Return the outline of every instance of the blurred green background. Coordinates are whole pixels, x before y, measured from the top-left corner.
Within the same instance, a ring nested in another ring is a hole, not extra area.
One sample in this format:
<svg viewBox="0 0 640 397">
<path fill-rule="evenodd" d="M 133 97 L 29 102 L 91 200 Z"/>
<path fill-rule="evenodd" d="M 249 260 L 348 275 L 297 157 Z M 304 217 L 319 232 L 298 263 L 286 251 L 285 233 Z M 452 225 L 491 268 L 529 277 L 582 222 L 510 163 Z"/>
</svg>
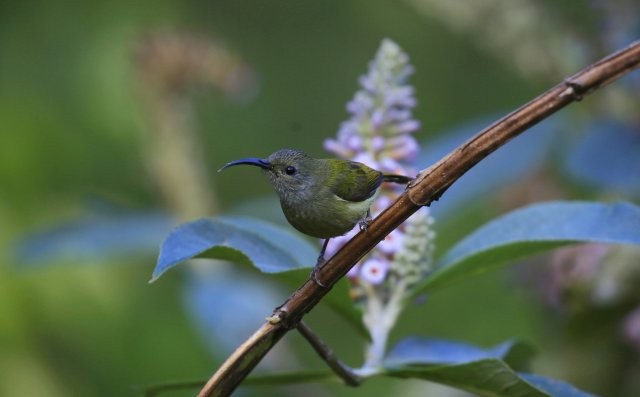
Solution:
<svg viewBox="0 0 640 397">
<path fill-rule="evenodd" d="M 179 379 L 206 379 L 233 346 L 215 343 L 190 301 L 189 287 L 210 264 L 198 264 L 192 272 L 172 271 L 156 284 L 148 285 L 161 237 L 178 222 L 230 211 L 281 219 L 267 183 L 251 172 L 217 174 L 215 170 L 231 159 L 266 155 L 281 147 L 299 148 L 317 156 L 325 155 L 321 142 L 335 134 L 340 122 L 348 117 L 345 108 L 383 37 L 393 38 L 409 55 L 416 71 L 412 79 L 420 103 L 414 115 L 424 125 L 417 137 L 428 154 L 431 142 L 442 140 L 470 122 L 477 127 L 516 107 L 596 59 L 630 42 L 638 31 L 635 2 L 578 1 L 456 2 L 429 0 L 383 1 L 117 1 L 92 3 L 29 1 L 5 3 L 0 9 L 0 285 L 0 396 L 139 396 L 138 386 Z M 549 262 L 540 257 L 516 271 L 485 274 L 438 293 L 406 313 L 393 335 L 415 334 L 460 339 L 488 346 L 513 337 L 535 342 L 540 351 L 535 371 L 571 381 L 581 388 L 606 395 L 639 395 L 640 386 L 626 375 L 639 368 L 636 352 L 620 337 L 619 322 L 635 303 L 626 300 L 611 307 L 576 312 L 547 306 L 534 286 L 537 275 L 528 269 Z M 565 111 L 551 130 L 558 140 L 514 182 L 467 201 L 438 218 L 438 250 L 442 250 L 491 217 L 530 202 L 561 198 L 638 198 L 637 191 L 584 182 L 560 165 L 568 146 L 601 117 L 626 125 L 637 134 L 638 121 L 637 75 L 626 80 Z M 373 380 L 354 390 L 338 385 L 306 385 L 264 390 L 247 388 L 238 395 L 389 395 L 461 395 L 454 391 L 416 381 Z M 349 364 L 361 364 L 358 335 L 326 307 L 311 313 L 308 321 Z M 299 336 L 291 334 L 263 370 L 324 368 Z M 252 270 L 241 269 L 251 283 L 224 283 L 250 301 L 256 285 L 267 285 L 278 300 L 292 289 Z M 212 322 L 216 335 L 225 333 L 237 317 Z M 223 305 L 227 296 L 222 288 L 211 292 L 218 306 Z M 252 315 L 246 336 L 269 310 Z M 266 196 L 266 204 L 238 204 Z M 614 370 L 602 371 L 604 364 L 613 362 Z M 190 390 L 165 395 L 194 395 Z M 230 307 L 242 318 L 243 310 Z"/>
</svg>

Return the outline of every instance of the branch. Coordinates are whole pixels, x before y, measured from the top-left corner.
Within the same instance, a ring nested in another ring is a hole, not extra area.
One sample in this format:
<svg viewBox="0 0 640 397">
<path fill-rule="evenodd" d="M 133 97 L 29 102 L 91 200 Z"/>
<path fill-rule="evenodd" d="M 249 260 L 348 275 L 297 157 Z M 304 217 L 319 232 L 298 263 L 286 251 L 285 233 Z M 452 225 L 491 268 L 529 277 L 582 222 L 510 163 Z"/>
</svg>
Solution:
<svg viewBox="0 0 640 397">
<path fill-rule="evenodd" d="M 626 48 L 591 65 L 494 123 L 430 167 L 422 171 L 416 179 L 398 199 L 372 222 L 366 230 L 359 233 L 344 246 L 317 271 L 316 275 L 319 282 L 329 287 L 323 289 L 310 278 L 288 298 L 261 327 L 228 358 L 210 379 L 198 395 L 199 397 L 218 396 L 228 396 L 252 370 L 275 344 L 291 329 L 297 326 L 304 315 L 312 309 L 341 277 L 387 235 L 421 207 L 430 205 L 433 201 L 438 200 L 451 185 L 478 162 L 519 134 L 569 104 L 598 89 L 628 73 L 640 65 L 640 41 L 636 41 Z"/>
<path fill-rule="evenodd" d="M 351 368 L 350 368 L 337 358 L 331 348 L 324 343 L 304 322 L 300 322 L 297 326 L 297 329 L 300 333 L 312 346 L 318 355 L 324 360 L 334 373 L 342 379 L 344 383 L 350 386 L 358 386 L 362 381 L 359 376 L 355 374 Z"/>
</svg>

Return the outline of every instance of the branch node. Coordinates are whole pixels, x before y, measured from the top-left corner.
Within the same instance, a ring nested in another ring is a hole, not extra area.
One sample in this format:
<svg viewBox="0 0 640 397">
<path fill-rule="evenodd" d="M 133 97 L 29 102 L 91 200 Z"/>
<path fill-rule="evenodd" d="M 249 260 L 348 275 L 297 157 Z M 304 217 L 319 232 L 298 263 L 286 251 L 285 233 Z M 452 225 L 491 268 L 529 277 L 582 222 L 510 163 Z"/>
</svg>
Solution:
<svg viewBox="0 0 640 397">
<path fill-rule="evenodd" d="M 288 330 L 294 329 L 298 326 L 302 319 L 302 316 L 296 316 L 292 317 L 289 312 L 285 309 L 283 309 L 284 304 L 279 306 L 274 309 L 273 314 L 265 318 L 268 323 L 272 325 L 279 325 L 285 329 Z"/>
<path fill-rule="evenodd" d="M 570 96 L 576 101 L 581 101 L 587 92 L 587 90 L 585 86 L 575 80 L 571 78 L 564 79 L 564 83 L 568 88 L 560 95 L 565 96 Z"/>
<path fill-rule="evenodd" d="M 283 315 L 282 317 L 281 313 L 275 313 L 270 316 L 266 317 L 265 316 L 265 320 L 272 325 L 276 325 L 281 323 L 283 319 Z"/>
</svg>

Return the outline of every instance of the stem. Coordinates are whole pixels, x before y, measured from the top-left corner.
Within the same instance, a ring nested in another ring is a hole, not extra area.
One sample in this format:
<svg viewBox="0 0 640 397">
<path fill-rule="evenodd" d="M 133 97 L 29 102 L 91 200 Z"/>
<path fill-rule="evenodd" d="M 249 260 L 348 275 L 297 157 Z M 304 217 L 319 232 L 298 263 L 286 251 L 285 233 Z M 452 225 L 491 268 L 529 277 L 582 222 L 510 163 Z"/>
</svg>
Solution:
<svg viewBox="0 0 640 397">
<path fill-rule="evenodd" d="M 316 277 L 325 287 L 320 287 L 316 281 L 309 279 L 300 287 L 275 311 L 274 315 L 229 357 L 201 390 L 199 397 L 230 395 L 234 390 L 284 334 L 299 323 L 304 315 L 316 305 L 339 279 L 381 240 L 422 206 L 428 205 L 439 198 L 456 180 L 481 160 L 519 134 L 562 108 L 631 71 L 640 65 L 640 41 L 636 41 L 626 48 L 591 65 L 495 123 L 459 147 L 432 166 L 422 171 L 419 176 L 395 202 L 373 220 L 365 232 L 358 233 L 318 270 Z"/>
<path fill-rule="evenodd" d="M 312 346 L 319 356 L 323 359 L 336 375 L 342 379 L 348 386 L 357 386 L 361 383 L 361 379 L 350 368 L 337 358 L 331 348 L 322 341 L 304 322 L 300 322 L 297 327 L 297 328 L 300 333 Z"/>
<path fill-rule="evenodd" d="M 363 320 L 367 328 L 371 334 L 371 342 L 367 349 L 365 356 L 365 362 L 362 367 L 358 372 L 362 376 L 370 375 L 377 372 L 382 363 L 386 350 L 389 333 L 395 324 L 398 317 L 402 309 L 402 303 L 406 290 L 406 285 L 403 280 L 401 283 L 395 286 L 389 300 L 385 303 L 381 300 L 382 298 L 375 290 L 372 286 L 363 283 L 368 303 Z"/>
<path fill-rule="evenodd" d="M 205 384 L 205 380 L 194 380 L 192 381 L 184 381 L 166 382 L 150 386 L 143 388 L 143 393 L 144 397 L 154 397 L 162 393 L 170 391 L 201 388 Z"/>
</svg>

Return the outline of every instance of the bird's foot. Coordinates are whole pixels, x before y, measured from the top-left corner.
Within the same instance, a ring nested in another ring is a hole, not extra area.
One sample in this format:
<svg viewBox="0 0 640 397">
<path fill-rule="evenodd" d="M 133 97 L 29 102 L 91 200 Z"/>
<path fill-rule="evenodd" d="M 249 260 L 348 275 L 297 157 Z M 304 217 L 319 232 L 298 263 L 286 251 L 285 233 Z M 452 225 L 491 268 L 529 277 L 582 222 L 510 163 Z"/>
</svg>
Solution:
<svg viewBox="0 0 640 397">
<path fill-rule="evenodd" d="M 310 278 L 314 281 L 315 284 L 322 288 L 327 288 L 327 286 L 318 280 L 317 274 L 320 269 L 326 262 L 326 260 L 323 255 L 320 255 L 317 260 L 317 262 L 314 268 L 310 274 Z"/>
<path fill-rule="evenodd" d="M 367 211 L 367 213 L 365 217 L 359 221 L 358 225 L 360 230 L 362 231 L 366 231 L 367 230 L 369 225 L 372 221 L 373 220 L 371 216 L 370 211 Z"/>
</svg>

